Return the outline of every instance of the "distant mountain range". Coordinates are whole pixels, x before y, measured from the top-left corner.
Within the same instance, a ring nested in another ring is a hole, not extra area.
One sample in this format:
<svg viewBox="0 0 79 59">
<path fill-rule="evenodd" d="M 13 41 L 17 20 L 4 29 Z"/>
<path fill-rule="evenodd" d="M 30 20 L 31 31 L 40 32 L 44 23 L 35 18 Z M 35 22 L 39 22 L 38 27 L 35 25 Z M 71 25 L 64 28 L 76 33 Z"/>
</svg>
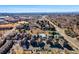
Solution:
<svg viewBox="0 0 79 59">
<path fill-rule="evenodd" d="M 51 12 L 53 13 L 44 12 L 38 13 L 40 12 L 36 13 L 0 13 L 0 15 L 6 16 L 7 15 L 50 15 L 53 14 L 51 15 L 58 14 L 79 14 L 79 12 Z"/>
</svg>

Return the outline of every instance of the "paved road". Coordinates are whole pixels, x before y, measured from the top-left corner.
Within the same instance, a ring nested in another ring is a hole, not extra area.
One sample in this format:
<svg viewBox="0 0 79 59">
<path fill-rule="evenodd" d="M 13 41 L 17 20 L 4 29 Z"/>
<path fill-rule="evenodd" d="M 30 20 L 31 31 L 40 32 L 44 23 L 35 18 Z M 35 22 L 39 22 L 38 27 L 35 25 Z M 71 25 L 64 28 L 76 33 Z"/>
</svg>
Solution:
<svg viewBox="0 0 79 59">
<path fill-rule="evenodd" d="M 45 17 L 42 18 L 47 21 L 56 28 L 56 29 L 64 38 L 76 48 L 79 49 L 79 42 L 76 38 L 72 38 L 66 35 L 64 31 L 65 30 L 60 28 L 54 24 L 48 19 Z"/>
<path fill-rule="evenodd" d="M 79 49 L 79 42 L 76 38 L 72 38 L 66 35 L 63 29 L 60 28 L 54 24 L 48 19 L 44 16 L 44 17 L 41 18 L 47 21 L 49 21 L 50 24 L 54 26 L 59 33 L 70 43 L 76 48 Z M 8 32 L 4 34 L 5 37 L 14 31 L 15 31 L 16 28 L 14 28 Z"/>
</svg>

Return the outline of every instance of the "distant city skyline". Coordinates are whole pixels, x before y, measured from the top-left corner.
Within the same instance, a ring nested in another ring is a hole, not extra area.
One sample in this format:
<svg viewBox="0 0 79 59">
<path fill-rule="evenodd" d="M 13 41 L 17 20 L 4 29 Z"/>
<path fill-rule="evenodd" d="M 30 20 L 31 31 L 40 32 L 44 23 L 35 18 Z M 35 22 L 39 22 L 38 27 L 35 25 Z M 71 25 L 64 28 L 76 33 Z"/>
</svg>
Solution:
<svg viewBox="0 0 79 59">
<path fill-rule="evenodd" d="M 40 13 L 44 12 L 49 13 L 54 12 L 52 13 L 61 12 L 79 12 L 79 5 L 0 5 L 0 13 L 36 13 L 40 12 L 38 13 L 42 12 Z"/>
</svg>

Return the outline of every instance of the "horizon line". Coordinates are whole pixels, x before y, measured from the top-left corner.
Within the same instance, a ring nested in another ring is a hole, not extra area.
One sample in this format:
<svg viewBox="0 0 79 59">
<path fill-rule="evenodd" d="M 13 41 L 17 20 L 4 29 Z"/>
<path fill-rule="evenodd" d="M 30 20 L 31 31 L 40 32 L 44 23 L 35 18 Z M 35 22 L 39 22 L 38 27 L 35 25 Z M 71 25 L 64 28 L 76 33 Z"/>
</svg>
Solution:
<svg viewBox="0 0 79 59">
<path fill-rule="evenodd" d="M 79 13 L 79 12 L 0 12 L 1 13 Z"/>
</svg>

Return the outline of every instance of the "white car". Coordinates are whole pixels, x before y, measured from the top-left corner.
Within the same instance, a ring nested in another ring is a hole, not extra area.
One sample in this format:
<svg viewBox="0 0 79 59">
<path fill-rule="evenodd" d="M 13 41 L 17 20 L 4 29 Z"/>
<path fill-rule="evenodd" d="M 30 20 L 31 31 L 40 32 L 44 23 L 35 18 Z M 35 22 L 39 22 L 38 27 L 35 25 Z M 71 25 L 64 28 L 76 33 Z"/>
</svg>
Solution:
<svg viewBox="0 0 79 59">
<path fill-rule="evenodd" d="M 45 34 L 41 33 L 40 32 L 39 37 L 42 39 L 46 39 L 47 37 Z"/>
</svg>

